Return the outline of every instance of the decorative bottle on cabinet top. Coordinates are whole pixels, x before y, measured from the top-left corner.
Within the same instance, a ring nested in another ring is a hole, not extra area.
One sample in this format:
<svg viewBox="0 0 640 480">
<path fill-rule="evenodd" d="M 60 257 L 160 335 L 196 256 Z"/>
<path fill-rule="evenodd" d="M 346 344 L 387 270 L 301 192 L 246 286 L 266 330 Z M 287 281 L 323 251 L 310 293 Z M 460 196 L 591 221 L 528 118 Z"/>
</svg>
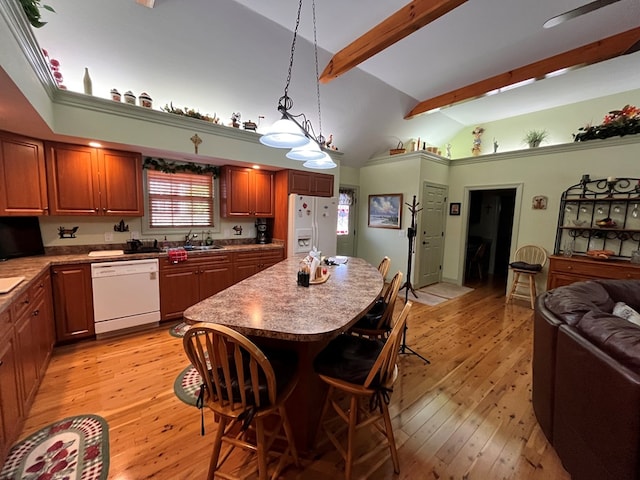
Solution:
<svg viewBox="0 0 640 480">
<path fill-rule="evenodd" d="M 84 93 L 88 95 L 92 95 L 92 81 L 87 68 L 86 66 L 85 69 L 83 80 L 84 88 Z"/>
</svg>

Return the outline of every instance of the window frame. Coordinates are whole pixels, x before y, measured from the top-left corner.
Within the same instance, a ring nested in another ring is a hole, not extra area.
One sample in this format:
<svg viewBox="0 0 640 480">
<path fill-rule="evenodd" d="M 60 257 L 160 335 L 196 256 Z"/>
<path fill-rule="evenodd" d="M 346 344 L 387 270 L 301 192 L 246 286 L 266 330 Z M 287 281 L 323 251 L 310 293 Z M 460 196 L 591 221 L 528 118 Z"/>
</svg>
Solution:
<svg viewBox="0 0 640 480">
<path fill-rule="evenodd" d="M 172 235 L 186 233 L 192 230 L 198 234 L 200 230 L 212 232 L 212 234 L 221 233 L 221 227 L 219 201 L 219 175 L 212 177 L 213 187 L 212 185 L 213 197 L 213 226 L 207 227 L 203 226 L 189 227 L 150 227 L 151 218 L 150 213 L 150 201 L 148 179 L 148 173 L 151 169 L 144 169 L 143 174 L 143 188 L 145 207 L 144 215 L 142 219 L 142 223 L 141 230 L 143 235 Z"/>
</svg>

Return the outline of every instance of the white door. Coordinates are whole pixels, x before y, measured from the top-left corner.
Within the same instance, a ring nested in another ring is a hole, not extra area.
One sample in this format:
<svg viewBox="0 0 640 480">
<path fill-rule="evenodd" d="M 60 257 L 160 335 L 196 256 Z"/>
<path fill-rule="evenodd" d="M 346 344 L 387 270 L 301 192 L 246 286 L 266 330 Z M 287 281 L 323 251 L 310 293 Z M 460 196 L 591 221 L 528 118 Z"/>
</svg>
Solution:
<svg viewBox="0 0 640 480">
<path fill-rule="evenodd" d="M 356 236 L 357 214 L 357 187 L 340 187 L 340 188 L 341 197 L 339 197 L 338 206 L 337 237 L 337 254 L 343 256 L 356 256 Z M 345 197 L 342 201 L 343 192 Z"/>
<path fill-rule="evenodd" d="M 446 194 L 446 188 L 425 183 L 423 187 L 421 220 L 416 240 L 419 251 L 419 261 L 416 289 L 441 281 L 441 268 L 443 256 L 444 221 L 444 210 Z"/>
</svg>

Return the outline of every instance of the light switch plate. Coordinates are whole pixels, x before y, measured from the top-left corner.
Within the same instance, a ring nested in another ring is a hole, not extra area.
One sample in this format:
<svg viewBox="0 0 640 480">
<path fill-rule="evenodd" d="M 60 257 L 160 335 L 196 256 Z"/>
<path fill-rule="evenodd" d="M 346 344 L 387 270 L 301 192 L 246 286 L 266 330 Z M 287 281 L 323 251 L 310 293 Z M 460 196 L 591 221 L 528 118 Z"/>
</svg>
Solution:
<svg viewBox="0 0 640 480">
<path fill-rule="evenodd" d="M 104 235 L 104 241 L 107 242 L 112 242 L 114 239 L 113 232 L 105 232 Z"/>
</svg>

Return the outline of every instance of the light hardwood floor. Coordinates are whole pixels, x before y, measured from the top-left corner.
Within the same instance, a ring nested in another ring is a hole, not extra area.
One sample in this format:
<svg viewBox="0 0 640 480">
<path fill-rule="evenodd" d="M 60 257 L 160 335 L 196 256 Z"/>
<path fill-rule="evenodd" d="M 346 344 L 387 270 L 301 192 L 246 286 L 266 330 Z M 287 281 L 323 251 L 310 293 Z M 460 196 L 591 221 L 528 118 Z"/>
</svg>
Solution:
<svg viewBox="0 0 640 480">
<path fill-rule="evenodd" d="M 531 403 L 532 312 L 525 303 L 504 304 L 504 289 L 483 286 L 468 294 L 435 307 L 415 303 L 408 322 L 407 345 L 428 358 L 432 364 L 426 365 L 414 354 L 400 355 L 400 374 L 391 398 L 391 408 L 402 473 L 394 477 L 390 459 L 386 455 L 377 464 L 355 470 L 356 476 L 378 479 L 425 479 L 478 480 L 515 479 L 566 480 L 570 478 L 536 423 Z M 88 342 L 57 348 L 28 417 L 21 438 L 54 421 L 73 415 L 91 413 L 104 417 L 109 425 L 110 447 L 110 480 L 205 479 L 215 429 L 211 415 L 206 414 L 206 436 L 200 437 L 200 411 L 183 403 L 173 394 L 173 381 L 188 364 L 179 340 L 168 333 L 169 323 L 156 329 L 112 339 Z M 314 456 L 304 460 L 302 468 L 287 468 L 282 478 L 308 480 L 342 478 L 343 463 L 326 441 L 320 441 Z"/>
</svg>

